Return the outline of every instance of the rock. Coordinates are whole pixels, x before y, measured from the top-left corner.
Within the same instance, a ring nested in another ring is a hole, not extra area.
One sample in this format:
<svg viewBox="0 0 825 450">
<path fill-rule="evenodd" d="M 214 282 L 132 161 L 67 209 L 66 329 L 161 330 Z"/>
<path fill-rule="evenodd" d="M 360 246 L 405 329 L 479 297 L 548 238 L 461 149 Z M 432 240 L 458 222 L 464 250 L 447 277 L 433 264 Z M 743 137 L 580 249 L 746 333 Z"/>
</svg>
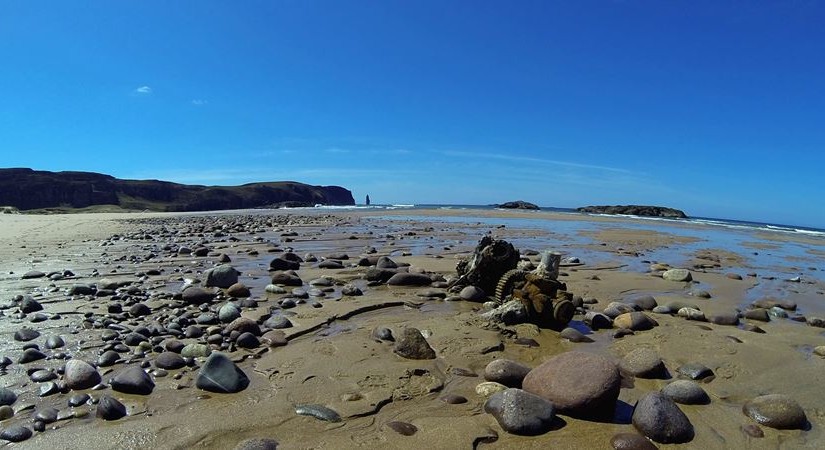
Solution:
<svg viewBox="0 0 825 450">
<path fill-rule="evenodd" d="M 400 434 L 406 436 L 411 436 L 415 434 L 418 430 L 418 428 L 410 423 L 398 421 L 392 421 L 387 423 L 386 422 L 387 427 Z"/>
<path fill-rule="evenodd" d="M 235 304 L 231 303 L 225 303 L 218 311 L 218 319 L 223 323 L 229 323 L 241 316 L 241 311 Z"/>
<path fill-rule="evenodd" d="M 706 404 L 710 403 L 710 399 L 706 392 L 695 382 L 690 380 L 677 380 L 670 383 L 661 390 L 662 394 L 670 398 L 675 402 L 683 404 Z"/>
<path fill-rule="evenodd" d="M 68 296 L 83 295 L 95 295 L 95 288 L 90 285 L 81 284 L 77 284 L 68 289 Z"/>
<path fill-rule="evenodd" d="M 524 323 L 528 321 L 529 319 L 528 313 L 523 303 L 518 300 L 512 300 L 504 304 L 482 314 L 482 318 L 494 322 L 502 323 L 506 325 L 511 325 Z"/>
<path fill-rule="evenodd" d="M 272 271 L 280 271 L 295 270 L 299 270 L 301 264 L 297 261 L 293 261 L 289 260 L 280 257 L 272 260 L 269 265 L 269 269 Z"/>
<path fill-rule="evenodd" d="M 747 310 L 743 313 L 743 317 L 746 319 L 759 321 L 766 322 L 770 321 L 770 318 L 767 309 L 755 309 Z"/>
<path fill-rule="evenodd" d="M 559 337 L 570 341 L 576 343 L 586 343 L 593 342 L 593 339 L 585 335 L 575 328 L 568 327 L 559 332 Z"/>
<path fill-rule="evenodd" d="M 117 420 L 126 416 L 126 407 L 117 400 L 107 395 L 103 395 L 97 405 L 96 416 L 106 421 Z"/>
<path fill-rule="evenodd" d="M 607 305 L 603 311 L 603 314 L 613 319 L 623 314 L 627 313 L 631 313 L 636 311 L 635 305 L 631 305 L 626 303 L 620 302 L 612 302 Z"/>
<path fill-rule="evenodd" d="M 448 404 L 463 404 L 468 402 L 467 398 L 463 396 L 454 394 L 446 394 L 442 396 L 441 395 L 440 400 Z"/>
<path fill-rule="evenodd" d="M 174 370 L 182 368 L 186 365 L 184 358 L 179 354 L 167 351 L 159 354 L 155 359 L 155 365 L 156 367 L 168 370 Z"/>
<path fill-rule="evenodd" d="M 567 352 L 553 357 L 529 372 L 523 381 L 523 388 L 552 402 L 560 412 L 576 417 L 612 417 L 621 384 L 621 379 L 618 367 L 613 361 L 598 355 L 579 352 Z"/>
<path fill-rule="evenodd" d="M 185 303 L 190 304 L 197 304 L 208 303 L 212 301 L 215 297 L 215 293 L 209 290 L 195 286 L 191 286 L 186 288 L 182 291 L 182 299 Z"/>
<path fill-rule="evenodd" d="M 24 364 L 39 360 L 45 359 L 46 355 L 35 348 L 26 348 L 18 361 L 19 364 Z"/>
<path fill-rule="evenodd" d="M 808 420 L 804 411 L 796 401 L 786 395 L 778 394 L 771 394 L 757 397 L 747 402 L 743 407 L 743 412 L 752 419 L 762 425 L 777 429 L 805 429 L 808 425 Z"/>
<path fill-rule="evenodd" d="M 354 285 L 348 283 L 343 286 L 341 290 L 341 294 L 345 296 L 359 296 L 363 295 L 363 293 L 361 289 Z"/>
<path fill-rule="evenodd" d="M 64 377 L 64 381 L 69 389 L 78 390 L 88 389 L 100 383 L 101 377 L 97 370 L 91 365 L 84 361 L 76 359 L 71 359 L 66 363 Z"/>
<path fill-rule="evenodd" d="M 612 214 L 631 215 L 647 217 L 662 217 L 675 219 L 682 218 L 687 218 L 687 215 L 681 210 L 665 207 L 645 205 L 602 205 L 598 206 L 578 207 L 576 211 L 591 214 Z"/>
<path fill-rule="evenodd" d="M 238 282 L 238 276 L 240 272 L 230 265 L 222 264 L 210 269 L 205 272 L 206 277 L 205 286 L 210 287 L 228 288 Z"/>
<path fill-rule="evenodd" d="M 397 269 L 398 267 L 397 263 L 390 258 L 386 256 L 382 256 L 378 258 L 376 264 L 376 268 L 381 269 Z"/>
<path fill-rule="evenodd" d="M 620 369 L 639 378 L 664 378 L 667 374 L 664 364 L 657 352 L 648 348 L 641 347 L 635 349 L 623 357 L 619 364 Z"/>
<path fill-rule="evenodd" d="M 613 325 L 618 328 L 628 329 L 634 331 L 642 331 L 649 330 L 658 325 L 658 323 L 644 313 L 640 312 L 633 312 L 620 315 L 613 320 Z"/>
<path fill-rule="evenodd" d="M 642 310 L 646 310 L 649 311 L 654 309 L 658 304 L 654 297 L 649 295 L 645 295 L 632 298 L 625 302 L 633 305 Z"/>
<path fill-rule="evenodd" d="M 50 335 L 46 340 L 45 344 L 45 348 L 50 349 L 54 349 L 61 348 L 65 346 L 65 342 L 60 336 L 56 335 Z"/>
<path fill-rule="evenodd" d="M 688 282 L 693 280 L 692 275 L 690 271 L 686 269 L 670 269 L 662 273 L 662 278 L 669 281 L 682 282 Z"/>
<path fill-rule="evenodd" d="M 233 298 L 247 298 L 251 296 L 251 292 L 249 288 L 245 285 L 241 283 L 234 283 L 226 290 L 226 294 Z"/>
<path fill-rule="evenodd" d="M 337 412 L 325 406 L 317 404 L 305 404 L 296 406 L 295 411 L 297 415 L 309 416 L 321 420 L 334 423 L 341 422 L 341 417 Z"/>
<path fill-rule="evenodd" d="M 691 308 L 680 308 L 677 313 L 679 316 L 684 318 L 688 320 L 699 321 L 707 321 L 703 312 L 697 309 Z"/>
<path fill-rule="evenodd" d="M 260 342 L 258 338 L 253 334 L 249 332 L 245 332 L 238 336 L 236 341 L 236 345 L 240 348 L 251 349 L 256 348 L 260 346 Z"/>
<path fill-rule="evenodd" d="M 273 275 L 271 279 L 271 284 L 275 285 L 279 285 L 299 287 L 303 285 L 301 278 L 294 274 L 289 272 L 280 272 Z"/>
<path fill-rule="evenodd" d="M 735 326 L 739 324 L 739 317 L 738 313 L 734 311 L 735 312 L 722 313 L 711 315 L 708 319 L 709 322 L 715 324 L 720 325 Z"/>
<path fill-rule="evenodd" d="M 612 328 L 613 324 L 613 320 L 609 317 L 601 313 L 593 311 L 589 311 L 585 314 L 584 321 L 591 329 L 595 331 L 601 329 L 607 329 Z"/>
<path fill-rule="evenodd" d="M 262 343 L 271 347 L 277 347 L 287 345 L 288 341 L 285 334 L 282 330 L 272 330 L 267 332 L 262 335 L 260 340 Z"/>
<path fill-rule="evenodd" d="M 633 426 L 647 437 L 657 442 L 666 444 L 677 443 L 685 443 L 691 441 L 694 436 L 694 429 L 688 418 L 670 398 L 658 392 L 651 392 L 642 397 L 636 404 L 632 417 Z"/>
<path fill-rule="evenodd" d="M 460 291 L 459 296 L 462 300 L 468 301 L 479 302 L 487 301 L 487 297 L 485 293 L 481 288 L 474 286 L 466 286 Z"/>
<path fill-rule="evenodd" d="M 24 279 L 32 279 L 45 277 L 46 275 L 44 272 L 35 270 L 31 270 L 24 273 L 21 278 Z"/>
<path fill-rule="evenodd" d="M 524 377 L 530 372 L 531 368 L 525 365 L 515 361 L 507 359 L 497 359 L 485 365 L 484 376 L 485 380 L 490 381 L 497 382 L 508 387 L 515 388 L 521 388 Z"/>
<path fill-rule="evenodd" d="M 741 280 L 744 278 L 740 275 L 735 273 L 727 273 L 725 276 L 730 279 L 735 280 Z"/>
<path fill-rule="evenodd" d="M 536 205 L 532 203 L 520 200 L 513 201 L 502 203 L 504 204 L 497 205 L 497 208 L 508 209 L 514 209 L 537 210 L 541 209 Z"/>
<path fill-rule="evenodd" d="M 398 273 L 396 269 L 389 269 L 369 268 L 364 275 L 364 279 L 371 282 L 379 282 L 383 283 L 389 280 L 393 276 Z"/>
<path fill-rule="evenodd" d="M 16 393 L 9 389 L 5 387 L 0 387 L 0 405 L 4 406 L 11 405 L 15 403 L 18 397 Z"/>
<path fill-rule="evenodd" d="M 395 340 L 391 330 L 388 328 L 379 326 L 373 329 L 371 333 L 372 338 L 378 341 L 387 341 L 394 342 Z"/>
<path fill-rule="evenodd" d="M 29 377 L 32 381 L 41 383 L 46 382 L 53 380 L 57 378 L 57 374 L 51 370 L 44 369 L 40 369 L 31 373 Z"/>
<path fill-rule="evenodd" d="M 226 326 L 225 330 L 228 334 L 236 331 L 240 333 L 250 333 L 256 336 L 261 336 L 261 331 L 260 326 L 254 321 L 248 318 L 244 317 L 239 317 L 234 320 L 228 325 Z"/>
<path fill-rule="evenodd" d="M 238 443 L 234 450 L 277 450 L 278 446 L 278 442 L 273 439 L 265 438 L 250 438 L 242 441 Z"/>
<path fill-rule="evenodd" d="M 741 429 L 743 433 L 750 437 L 757 438 L 764 438 L 764 433 L 758 425 L 752 424 L 741 425 Z"/>
<path fill-rule="evenodd" d="M 284 316 L 279 314 L 275 314 L 266 320 L 263 325 L 264 327 L 272 329 L 282 329 L 289 328 L 293 326 L 291 322 L 288 318 Z"/>
<path fill-rule="evenodd" d="M 131 394 L 140 395 L 150 395 L 155 386 L 155 384 L 149 375 L 141 368 L 137 366 L 133 366 L 123 370 L 114 377 L 111 381 L 111 388 L 115 391 Z"/>
<path fill-rule="evenodd" d="M 689 378 L 694 380 L 703 379 L 708 377 L 714 375 L 713 371 L 709 368 L 701 364 L 697 363 L 688 363 L 681 366 L 676 369 L 678 373 Z"/>
<path fill-rule="evenodd" d="M 331 259 L 327 259 L 318 264 L 318 268 L 325 269 L 342 269 L 345 267 L 342 262 L 337 260 Z"/>
<path fill-rule="evenodd" d="M 45 424 L 49 424 L 57 421 L 59 411 L 52 407 L 41 407 L 37 409 L 34 415 L 34 420 L 43 422 Z"/>
<path fill-rule="evenodd" d="M 207 345 L 195 343 L 185 345 L 180 354 L 184 357 L 194 358 L 201 357 L 206 357 L 210 356 L 211 352 L 211 348 Z"/>
<path fill-rule="evenodd" d="M 14 410 L 11 406 L 7 405 L 3 405 L 1 406 L 0 407 L 0 421 L 3 421 L 13 417 L 14 415 Z"/>
<path fill-rule="evenodd" d="M 31 438 L 33 434 L 32 430 L 27 427 L 20 425 L 14 425 L 4 429 L 0 434 L 0 439 L 5 440 L 11 442 L 21 442 Z"/>
<path fill-rule="evenodd" d="M 212 353 L 199 371 L 196 382 L 196 386 L 200 389 L 212 392 L 225 393 L 234 393 L 242 391 L 248 387 L 249 380 L 245 373 L 239 368 L 225 355 L 221 353 Z"/>
<path fill-rule="evenodd" d="M 484 403 L 484 410 L 493 416 L 504 430 L 511 434 L 531 436 L 542 434 L 550 430 L 555 416 L 555 409 L 553 403 L 543 398 L 520 389 L 511 388 L 494 394 Z"/>
<path fill-rule="evenodd" d="M 77 394 L 71 396 L 68 401 L 68 405 L 71 407 L 77 407 L 87 403 L 91 397 L 85 393 Z"/>
<path fill-rule="evenodd" d="M 36 330 L 27 327 L 23 327 L 14 333 L 14 340 L 21 342 L 27 342 L 35 339 L 40 337 L 40 333 Z"/>
<path fill-rule="evenodd" d="M 819 328 L 825 328 L 825 319 L 811 316 L 806 318 L 806 323 L 810 326 L 816 327 Z"/>
<path fill-rule="evenodd" d="M 283 287 L 272 284 L 268 284 L 265 288 L 265 292 L 272 294 L 284 294 L 287 292 L 286 291 Z"/>
<path fill-rule="evenodd" d="M 480 383 L 475 387 L 475 392 L 479 395 L 485 398 L 488 398 L 494 394 L 508 389 L 508 387 L 500 383 L 487 381 Z"/>
<path fill-rule="evenodd" d="M 436 353 L 429 344 L 418 329 L 409 327 L 403 330 L 400 337 L 396 341 L 393 351 L 400 356 L 409 359 L 435 359 Z"/>
<path fill-rule="evenodd" d="M 404 272 L 395 274 L 387 280 L 387 285 L 398 286 L 428 286 L 432 283 L 432 279 L 428 275 L 417 273 L 408 273 Z"/>
<path fill-rule="evenodd" d="M 618 433 L 611 438 L 610 444 L 614 450 L 655 450 L 658 448 L 645 437 L 635 433 Z"/>
</svg>

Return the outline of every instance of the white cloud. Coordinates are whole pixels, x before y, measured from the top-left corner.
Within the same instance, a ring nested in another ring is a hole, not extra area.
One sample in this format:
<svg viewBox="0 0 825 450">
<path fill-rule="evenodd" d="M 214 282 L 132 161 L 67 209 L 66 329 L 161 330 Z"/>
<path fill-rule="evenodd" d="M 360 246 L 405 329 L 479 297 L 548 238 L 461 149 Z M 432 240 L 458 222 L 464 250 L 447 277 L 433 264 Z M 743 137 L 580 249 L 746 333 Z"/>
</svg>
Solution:
<svg viewBox="0 0 825 450">
<path fill-rule="evenodd" d="M 208 102 L 207 100 L 199 99 L 194 99 L 190 102 L 195 106 L 204 106 L 208 104 Z"/>
<path fill-rule="evenodd" d="M 145 85 L 139 87 L 135 89 L 134 93 L 142 95 L 148 95 L 153 93 L 153 91 L 151 87 Z"/>
</svg>

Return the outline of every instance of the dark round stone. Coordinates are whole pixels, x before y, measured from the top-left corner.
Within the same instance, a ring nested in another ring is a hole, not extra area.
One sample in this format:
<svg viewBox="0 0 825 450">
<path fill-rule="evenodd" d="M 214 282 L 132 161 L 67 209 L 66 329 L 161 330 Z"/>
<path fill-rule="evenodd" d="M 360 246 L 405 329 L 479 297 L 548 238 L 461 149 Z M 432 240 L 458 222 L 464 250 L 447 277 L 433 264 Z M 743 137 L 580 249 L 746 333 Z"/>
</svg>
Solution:
<svg viewBox="0 0 825 450">
<path fill-rule="evenodd" d="M 32 430 L 27 427 L 20 425 L 14 425 L 4 429 L 0 434 L 0 439 L 6 440 L 12 442 L 21 442 L 31 438 L 33 434 Z"/>
</svg>

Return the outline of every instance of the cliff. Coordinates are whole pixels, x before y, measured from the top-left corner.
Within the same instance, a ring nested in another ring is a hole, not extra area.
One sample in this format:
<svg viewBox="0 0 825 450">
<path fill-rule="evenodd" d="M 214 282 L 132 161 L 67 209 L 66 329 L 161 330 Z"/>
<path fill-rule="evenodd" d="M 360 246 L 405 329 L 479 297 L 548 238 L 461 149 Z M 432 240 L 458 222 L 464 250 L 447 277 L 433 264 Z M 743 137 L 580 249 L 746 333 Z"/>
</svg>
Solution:
<svg viewBox="0 0 825 450">
<path fill-rule="evenodd" d="M 37 171 L 25 168 L 0 169 L 0 205 L 10 205 L 22 210 L 63 207 L 82 208 L 98 205 L 116 205 L 126 209 L 162 211 L 199 211 L 267 207 L 273 207 L 287 204 L 291 206 L 336 205 L 355 205 L 354 199 L 350 190 L 337 186 L 314 186 L 291 181 L 252 183 L 239 186 L 211 186 L 187 185 L 155 180 L 121 180 L 108 175 L 88 172 L 59 172 Z"/>
<path fill-rule="evenodd" d="M 591 206 L 576 208 L 578 212 L 598 214 L 613 214 L 632 215 L 648 217 L 679 218 L 689 218 L 683 211 L 671 208 L 655 206 L 633 205 L 617 205 L 615 206 Z"/>
</svg>

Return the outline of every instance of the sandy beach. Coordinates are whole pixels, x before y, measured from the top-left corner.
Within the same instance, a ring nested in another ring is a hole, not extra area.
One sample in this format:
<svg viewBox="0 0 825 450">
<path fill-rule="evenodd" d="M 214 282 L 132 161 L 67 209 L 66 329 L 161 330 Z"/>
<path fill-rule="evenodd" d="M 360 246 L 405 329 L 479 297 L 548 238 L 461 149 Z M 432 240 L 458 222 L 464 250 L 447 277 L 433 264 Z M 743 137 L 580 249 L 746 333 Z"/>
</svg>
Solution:
<svg viewBox="0 0 825 450">
<path fill-rule="evenodd" d="M 637 401 L 677 380 L 691 379 L 685 367 L 700 366 L 710 371 L 693 380 L 710 399 L 704 404 L 677 404 L 692 425 L 693 438 L 681 444 L 645 441 L 660 448 L 819 448 L 825 440 L 825 358 L 825 337 L 816 318 L 825 318 L 824 241 L 814 237 L 722 230 L 708 226 L 540 212 L 436 210 L 390 211 L 274 210 L 187 214 L 0 215 L 0 279 L 3 386 L 17 396 L 1 414 L 0 430 L 32 429 L 32 436 L 12 445 L 23 448 L 234 448 L 247 439 L 273 439 L 283 449 L 394 448 L 616 448 L 613 439 L 624 432 L 642 436 L 632 418 Z M 532 368 L 567 352 L 596 354 L 621 367 L 621 387 L 611 418 L 596 420 L 558 412 L 547 430 L 533 437 L 509 433 L 485 406 L 489 396 L 477 393 L 491 361 L 507 359 Z M 554 330 L 528 323 L 508 325 L 483 318 L 490 305 L 461 299 L 447 287 L 456 276 L 456 266 L 487 233 L 512 243 L 535 266 L 544 250 L 558 250 L 565 258 L 560 275 L 578 308 L 569 326 L 583 334 L 588 342 L 573 342 Z M 637 311 L 658 323 L 652 329 L 621 332 L 619 325 L 593 331 L 584 320 L 586 312 L 606 312 L 612 302 L 627 303 L 651 295 L 660 309 Z M 783 394 L 798 404 L 806 415 L 803 429 L 778 429 L 757 422 L 742 411 L 747 402 L 768 394 Z M 246 376 L 249 385 L 232 394 L 199 388 L 207 355 L 179 357 L 184 348 L 199 344 L 198 351 L 223 354 Z M 380 256 L 386 256 L 406 273 L 428 275 L 427 285 L 405 286 L 367 279 Z M 419 329 L 436 356 L 432 359 L 409 359 L 394 352 L 405 328 Z M 660 357 L 665 369 L 655 377 L 628 373 L 626 356 L 642 348 Z M 101 377 L 94 386 L 72 389 L 66 362 L 86 360 Z M 224 264 L 237 270 L 239 287 L 207 287 L 207 271 Z M 297 284 L 284 283 L 272 261 L 290 253 L 298 256 Z M 111 421 L 99 417 L 104 396 L 123 404 L 128 415 Z M 212 294 L 206 301 L 189 301 L 181 292 L 191 284 Z M 661 273 L 670 267 L 688 269 L 692 281 L 666 280 Z M 391 330 L 396 342 L 375 337 L 382 327 Z M 702 313 L 690 320 L 680 311 L 685 305 Z M 729 326 L 711 318 L 732 315 L 737 321 Z M 86 393 L 91 399 L 69 407 L 69 400 Z M 40 358 L 20 363 L 24 355 Z"/>
</svg>

